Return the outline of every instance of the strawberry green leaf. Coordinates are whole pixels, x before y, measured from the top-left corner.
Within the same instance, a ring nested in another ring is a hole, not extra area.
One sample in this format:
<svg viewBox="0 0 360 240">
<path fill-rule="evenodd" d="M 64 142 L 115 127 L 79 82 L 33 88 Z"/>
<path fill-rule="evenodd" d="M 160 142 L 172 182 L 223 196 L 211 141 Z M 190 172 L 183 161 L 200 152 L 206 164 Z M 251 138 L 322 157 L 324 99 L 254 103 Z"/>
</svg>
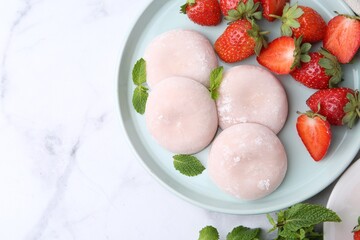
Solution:
<svg viewBox="0 0 360 240">
<path fill-rule="evenodd" d="M 228 15 L 224 17 L 226 18 L 225 19 L 230 21 L 231 22 L 241 19 L 247 19 L 250 21 L 255 19 L 260 20 L 262 17 L 262 12 L 258 11 L 260 4 L 259 2 L 255 3 L 255 5 L 253 0 L 249 0 L 245 3 L 242 1 L 239 2 L 238 6 L 234 9 L 228 11 Z"/>
<path fill-rule="evenodd" d="M 345 115 L 342 120 L 342 123 L 347 125 L 350 129 L 354 126 L 360 117 L 360 101 L 359 92 L 357 89 L 353 94 L 349 93 L 347 95 L 348 102 L 344 107 L 343 109 L 345 113 Z"/>
<path fill-rule="evenodd" d="M 133 106 L 138 113 L 143 114 L 145 113 L 145 109 L 148 96 L 148 89 L 145 87 L 141 85 L 140 85 L 136 87 L 133 94 L 132 102 Z"/>
<path fill-rule="evenodd" d="M 227 235 L 226 240 L 258 240 L 260 236 L 261 230 L 260 228 L 252 229 L 243 226 L 239 226 L 235 228 Z"/>
<path fill-rule="evenodd" d="M 135 64 L 132 71 L 132 78 L 135 85 L 140 85 L 146 82 L 146 63 L 144 59 L 142 58 L 140 58 Z"/>
<path fill-rule="evenodd" d="M 306 43 L 305 43 L 301 45 L 302 41 L 302 36 L 298 37 L 300 38 L 294 38 L 295 49 L 294 52 L 293 57 L 294 55 L 294 61 L 290 69 L 292 70 L 296 67 L 299 67 L 301 64 L 301 62 L 308 62 L 312 59 L 311 58 L 308 54 L 309 49 L 310 51 L 311 45 L 312 44 Z"/>
<path fill-rule="evenodd" d="M 199 233 L 199 236 L 198 240 L 219 240 L 219 234 L 216 228 L 212 226 L 207 226 L 202 229 L 201 229 Z"/>
<path fill-rule="evenodd" d="M 223 75 L 223 70 L 225 69 L 221 66 L 217 68 L 216 68 L 211 72 L 210 77 L 210 87 L 209 89 L 212 99 L 216 100 L 217 99 L 219 94 L 218 92 L 218 88 L 220 87 Z"/>
<path fill-rule="evenodd" d="M 205 168 L 199 160 L 195 157 L 190 155 L 180 154 L 178 155 L 174 155 L 173 157 L 174 161 L 173 163 L 176 170 L 177 170 L 184 175 L 189 176 L 196 176 L 202 173 L 205 169 Z"/>
<path fill-rule="evenodd" d="M 292 30 L 300 27 L 300 24 L 297 19 L 303 15 L 304 14 L 303 10 L 299 7 L 298 8 L 298 4 L 294 4 L 293 6 L 290 6 L 289 3 L 286 3 L 285 7 L 284 7 L 282 16 L 280 18 L 282 22 L 281 29 L 281 34 L 284 36 L 292 36 L 293 33 Z"/>
<path fill-rule="evenodd" d="M 185 4 L 181 5 L 180 8 L 180 13 L 185 14 L 186 14 L 186 9 L 188 5 L 186 2 Z"/>
<path fill-rule="evenodd" d="M 319 60 L 319 64 L 323 69 L 324 67 L 326 75 L 330 76 L 329 87 L 330 88 L 336 87 L 343 79 L 342 78 L 342 74 L 343 76 L 341 65 L 338 61 L 336 57 L 327 51 L 323 48 L 318 52 L 324 57 Z"/>
</svg>

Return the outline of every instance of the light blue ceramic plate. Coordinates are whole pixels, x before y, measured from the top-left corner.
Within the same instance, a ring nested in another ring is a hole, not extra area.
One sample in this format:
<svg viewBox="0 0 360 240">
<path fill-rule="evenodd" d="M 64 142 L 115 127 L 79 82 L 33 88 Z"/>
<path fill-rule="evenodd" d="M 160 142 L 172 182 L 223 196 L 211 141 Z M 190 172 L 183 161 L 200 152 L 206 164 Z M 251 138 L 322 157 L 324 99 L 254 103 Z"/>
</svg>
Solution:
<svg viewBox="0 0 360 240">
<path fill-rule="evenodd" d="M 131 101 L 134 87 L 131 78 L 132 67 L 137 60 L 142 57 L 147 44 L 156 36 L 166 31 L 177 28 L 192 29 L 203 33 L 213 43 L 226 27 L 225 21 L 218 27 L 202 27 L 194 24 L 184 15 L 179 13 L 180 5 L 185 1 L 181 0 L 157 0 L 150 3 L 140 16 L 130 32 L 121 58 L 118 74 L 118 91 L 121 119 L 129 142 L 138 158 L 154 177 L 161 183 L 179 196 L 196 205 L 215 211 L 237 214 L 255 214 L 269 212 L 281 209 L 311 197 L 326 187 L 338 177 L 351 162 L 359 149 L 360 143 L 360 123 L 350 131 L 344 127 L 333 127 L 333 138 L 330 149 L 325 159 L 320 162 L 314 162 L 309 155 L 297 135 L 295 124 L 297 116 L 296 111 L 307 111 L 305 101 L 314 91 L 307 88 L 297 83 L 289 76 L 283 76 L 279 77 L 287 91 L 289 102 L 289 116 L 286 124 L 279 136 L 285 146 L 288 156 L 288 171 L 286 177 L 280 187 L 270 195 L 262 199 L 254 201 L 242 201 L 225 194 L 214 185 L 209 178 L 206 170 L 199 176 L 191 178 L 181 175 L 174 169 L 172 161 L 172 154 L 157 145 L 146 129 L 144 116 L 138 114 L 134 111 Z M 327 22 L 334 16 L 334 10 L 343 13 L 351 13 L 350 9 L 340 0 L 325 1 L 319 0 L 299 0 L 299 5 L 305 5 L 315 8 Z M 358 54 L 354 63 L 344 67 L 345 75 L 345 81 L 340 85 L 359 89 L 359 81 L 360 60 Z M 273 39 L 279 35 L 279 23 L 269 23 L 264 21 L 260 23 L 263 29 L 272 31 L 268 38 Z M 252 57 L 247 60 L 233 65 L 219 63 L 227 68 L 240 64 L 257 64 L 256 59 Z M 208 148 L 197 155 L 206 167 Z M 320 44 L 316 44 L 313 49 L 319 48 Z"/>
</svg>

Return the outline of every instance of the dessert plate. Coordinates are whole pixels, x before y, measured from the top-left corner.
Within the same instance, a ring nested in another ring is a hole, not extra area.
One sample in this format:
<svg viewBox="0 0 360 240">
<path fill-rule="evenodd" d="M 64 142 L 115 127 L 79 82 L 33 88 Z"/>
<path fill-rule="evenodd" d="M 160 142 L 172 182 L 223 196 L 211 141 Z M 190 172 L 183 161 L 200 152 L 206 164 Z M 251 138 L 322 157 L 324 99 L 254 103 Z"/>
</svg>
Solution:
<svg viewBox="0 0 360 240">
<path fill-rule="evenodd" d="M 336 184 L 329 198 L 328 202 L 327 207 L 335 211 L 343 221 L 339 223 L 324 223 L 324 240 L 330 240 L 346 239 L 353 240 L 352 230 L 357 224 L 358 217 L 360 216 L 360 178 L 359 174 L 360 170 L 360 158 L 344 173 Z"/>
<path fill-rule="evenodd" d="M 333 127 L 333 139 L 327 157 L 318 163 L 313 161 L 297 135 L 295 124 L 297 116 L 296 111 L 307 111 L 305 100 L 316 91 L 306 88 L 295 81 L 289 76 L 278 76 L 287 91 L 289 103 L 289 115 L 285 126 L 279 134 L 287 152 L 288 158 L 288 169 L 285 179 L 278 189 L 267 197 L 254 201 L 244 201 L 231 197 L 217 188 L 209 178 L 206 169 L 201 175 L 194 177 L 186 177 L 175 170 L 172 161 L 173 154 L 160 147 L 150 135 L 145 126 L 145 117 L 135 112 L 132 105 L 132 95 L 134 88 L 131 78 L 132 68 L 136 61 L 143 56 L 146 47 L 152 39 L 163 32 L 178 28 L 196 30 L 203 34 L 213 43 L 226 27 L 225 20 L 221 25 L 214 27 L 203 27 L 193 23 L 184 15 L 178 12 L 183 1 L 156 0 L 151 2 L 138 18 L 128 35 L 127 41 L 123 50 L 117 74 L 118 88 L 118 96 L 121 120 L 128 142 L 136 155 L 150 173 L 154 177 L 167 188 L 179 196 L 196 205 L 215 211 L 237 214 L 256 214 L 274 211 L 284 208 L 313 196 L 333 182 L 346 168 L 351 162 L 359 149 L 360 143 L 360 124 L 357 124 L 351 131 L 344 127 Z M 328 21 L 335 15 L 335 10 L 341 13 L 352 13 L 346 4 L 339 0 L 331 1 L 314 0 L 312 1 L 300 0 L 298 4 L 310 6 L 315 9 Z M 340 84 L 355 89 L 359 89 L 359 75 L 360 65 L 359 54 L 352 63 L 343 67 L 345 81 Z M 260 23 L 263 30 L 270 30 L 269 40 L 280 36 L 280 26 L 278 21 L 269 23 L 264 20 Z M 230 67 L 242 64 L 253 64 L 258 65 L 254 56 L 244 61 L 234 64 L 219 63 L 226 69 Z M 209 147 L 196 155 L 205 166 L 209 149 Z M 318 49 L 321 45 L 316 43 L 312 50 Z"/>
</svg>

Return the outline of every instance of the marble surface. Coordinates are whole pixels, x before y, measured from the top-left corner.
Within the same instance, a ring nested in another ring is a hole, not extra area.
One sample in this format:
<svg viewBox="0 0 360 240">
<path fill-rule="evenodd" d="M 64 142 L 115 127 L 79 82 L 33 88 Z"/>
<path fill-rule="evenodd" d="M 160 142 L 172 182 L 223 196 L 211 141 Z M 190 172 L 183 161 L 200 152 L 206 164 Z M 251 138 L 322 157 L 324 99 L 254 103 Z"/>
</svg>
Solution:
<svg viewBox="0 0 360 240">
<path fill-rule="evenodd" d="M 101 0 L 0 0 L 0 196 L 0 239 L 18 240 L 73 239 L 79 240 L 132 239 L 197 239 L 199 230 L 206 225 L 212 225 L 218 228 L 222 238 L 234 227 L 241 224 L 266 229 L 270 227 L 264 215 L 245 216 L 216 213 L 194 206 L 177 197 L 164 188 L 151 177 L 129 150 L 119 120 L 115 73 L 118 64 L 119 54 L 131 24 L 149 1 Z M 308 201 L 325 204 L 333 185 Z"/>
</svg>

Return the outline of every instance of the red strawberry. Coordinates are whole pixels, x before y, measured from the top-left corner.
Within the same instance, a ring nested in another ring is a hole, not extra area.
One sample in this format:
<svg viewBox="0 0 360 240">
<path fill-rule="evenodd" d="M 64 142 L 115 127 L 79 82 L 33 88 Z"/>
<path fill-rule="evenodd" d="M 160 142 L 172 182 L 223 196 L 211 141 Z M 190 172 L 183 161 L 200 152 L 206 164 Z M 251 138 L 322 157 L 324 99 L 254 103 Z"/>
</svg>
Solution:
<svg viewBox="0 0 360 240">
<path fill-rule="evenodd" d="M 319 114 L 320 114 L 326 117 L 330 124 L 335 125 L 342 125 L 347 124 L 348 128 L 352 128 L 355 123 L 360 115 L 360 100 L 358 91 L 355 91 L 349 88 L 332 88 L 330 89 L 325 89 L 319 90 L 309 97 L 306 102 L 310 109 L 314 111 L 320 107 Z"/>
<path fill-rule="evenodd" d="M 302 63 L 300 68 L 297 68 L 289 74 L 294 78 L 294 79 L 301 83 L 309 88 L 318 89 L 323 89 L 335 87 L 342 79 L 342 73 L 341 66 L 338 62 L 335 56 L 331 54 L 323 49 L 318 52 L 312 52 L 308 54 L 311 58 L 310 62 Z"/>
<path fill-rule="evenodd" d="M 225 17 L 225 19 L 229 20 L 230 21 L 235 21 L 241 19 L 245 19 L 251 20 L 255 19 L 260 20 L 262 17 L 262 13 L 261 11 L 257 11 L 259 8 L 260 4 L 259 0 L 255 0 L 256 3 L 254 3 L 254 0 L 243 0 L 239 2 L 239 3 L 234 9 L 230 9 Z"/>
<path fill-rule="evenodd" d="M 353 239 L 356 240 L 360 240 L 360 216 L 358 219 L 358 225 L 354 227 L 353 232 L 352 230 L 353 234 Z"/>
<path fill-rule="evenodd" d="M 323 42 L 323 46 L 330 52 L 337 57 L 340 63 L 349 63 L 352 59 L 358 50 L 360 46 L 360 17 L 344 15 L 338 15 L 329 21 L 328 24 Z"/>
<path fill-rule="evenodd" d="M 306 62 L 311 60 L 307 53 L 311 47 L 310 43 L 306 43 L 300 46 L 301 42 L 301 36 L 298 40 L 287 36 L 283 36 L 276 39 L 269 43 L 268 47 L 263 49 L 260 54 L 257 58 L 257 61 L 263 66 L 267 68 L 273 72 L 279 74 L 287 74 L 291 72 L 294 68 L 300 65 L 300 61 Z"/>
<path fill-rule="evenodd" d="M 263 16 L 269 21 L 275 21 L 273 20 L 277 19 L 269 15 L 277 15 L 277 16 L 281 15 L 286 3 L 290 1 L 291 0 L 261 0 L 261 4 L 263 8 Z"/>
<path fill-rule="evenodd" d="M 214 45 L 215 50 L 221 59 L 226 62 L 230 63 L 240 61 L 254 54 L 259 54 L 260 51 L 263 45 L 267 45 L 263 37 L 264 32 L 260 32 L 258 26 L 254 22 L 250 23 L 247 19 L 241 19 L 231 23 L 225 30 L 223 34 L 217 39 Z"/>
<path fill-rule="evenodd" d="M 301 36 L 303 37 L 303 42 L 315 43 L 316 42 L 322 41 L 325 35 L 326 28 L 326 24 L 320 14 L 313 9 L 309 7 L 303 6 L 299 6 L 296 4 L 291 7 L 287 2 L 284 8 L 282 16 L 279 18 L 282 20 L 282 24 L 281 31 L 283 36 L 292 36 L 298 38 Z"/>
<path fill-rule="evenodd" d="M 245 4 L 249 1 L 247 0 L 220 0 L 220 6 L 222 13 L 224 16 L 228 16 L 228 12 L 237 8 L 240 3 L 243 2 Z M 260 3 L 260 0 L 253 0 L 254 3 Z"/>
<path fill-rule="evenodd" d="M 182 5 L 181 8 L 180 12 L 188 15 L 189 19 L 196 23 L 200 25 L 207 26 L 213 26 L 218 25 L 221 21 L 222 17 L 221 15 L 221 11 L 219 3 L 217 0 L 187 0 L 186 4 Z"/>
<path fill-rule="evenodd" d="M 301 114 L 297 119 L 296 126 L 298 134 L 312 158 L 316 161 L 320 161 L 325 156 L 330 145 L 332 136 L 329 122 L 322 116 L 317 113 L 311 111 Z"/>
</svg>

